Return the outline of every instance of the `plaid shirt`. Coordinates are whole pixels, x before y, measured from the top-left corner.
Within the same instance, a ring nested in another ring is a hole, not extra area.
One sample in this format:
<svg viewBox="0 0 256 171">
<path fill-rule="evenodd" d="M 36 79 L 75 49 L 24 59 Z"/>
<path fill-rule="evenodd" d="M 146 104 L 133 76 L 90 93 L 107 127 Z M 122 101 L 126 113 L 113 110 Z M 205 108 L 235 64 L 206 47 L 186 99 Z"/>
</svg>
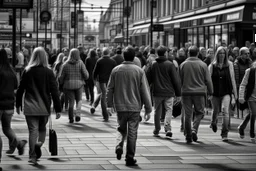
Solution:
<svg viewBox="0 0 256 171">
<path fill-rule="evenodd" d="M 60 85 L 63 85 L 63 88 L 66 89 L 72 90 L 77 89 L 84 85 L 86 80 L 89 78 L 89 75 L 87 70 L 84 64 L 81 60 L 77 61 L 69 61 L 63 64 L 59 80 L 60 81 Z"/>
</svg>

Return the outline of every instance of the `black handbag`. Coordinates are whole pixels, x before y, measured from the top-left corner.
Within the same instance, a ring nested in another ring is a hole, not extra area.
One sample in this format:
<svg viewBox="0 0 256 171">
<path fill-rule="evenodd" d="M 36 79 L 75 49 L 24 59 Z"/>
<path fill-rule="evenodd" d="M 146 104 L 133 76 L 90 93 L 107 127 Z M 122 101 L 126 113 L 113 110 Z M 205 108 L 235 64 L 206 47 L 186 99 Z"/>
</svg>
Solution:
<svg viewBox="0 0 256 171">
<path fill-rule="evenodd" d="M 51 115 L 49 118 L 50 123 L 49 121 L 49 151 L 51 154 L 51 156 L 55 156 L 58 155 L 58 147 L 57 134 L 55 130 L 53 129 L 52 128 L 52 124 Z"/>
<path fill-rule="evenodd" d="M 177 117 L 182 114 L 181 113 L 182 106 L 181 102 L 179 102 L 173 105 L 173 110 L 172 114 L 175 119 Z"/>
</svg>

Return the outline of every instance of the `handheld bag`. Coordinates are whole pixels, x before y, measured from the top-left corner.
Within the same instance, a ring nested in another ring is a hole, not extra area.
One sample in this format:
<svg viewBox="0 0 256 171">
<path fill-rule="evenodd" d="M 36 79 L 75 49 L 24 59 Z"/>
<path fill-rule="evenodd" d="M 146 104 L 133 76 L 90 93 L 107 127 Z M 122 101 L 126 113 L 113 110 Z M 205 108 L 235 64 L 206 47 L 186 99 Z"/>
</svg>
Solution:
<svg viewBox="0 0 256 171">
<path fill-rule="evenodd" d="M 175 119 L 177 117 L 182 114 L 181 113 L 182 106 L 181 102 L 179 102 L 173 105 L 173 110 L 172 114 Z"/>
<path fill-rule="evenodd" d="M 51 156 L 55 156 L 58 155 L 58 148 L 57 135 L 56 131 L 53 129 L 52 128 L 52 124 L 51 115 L 49 118 L 50 123 L 49 121 L 49 151 L 51 154 Z"/>
</svg>

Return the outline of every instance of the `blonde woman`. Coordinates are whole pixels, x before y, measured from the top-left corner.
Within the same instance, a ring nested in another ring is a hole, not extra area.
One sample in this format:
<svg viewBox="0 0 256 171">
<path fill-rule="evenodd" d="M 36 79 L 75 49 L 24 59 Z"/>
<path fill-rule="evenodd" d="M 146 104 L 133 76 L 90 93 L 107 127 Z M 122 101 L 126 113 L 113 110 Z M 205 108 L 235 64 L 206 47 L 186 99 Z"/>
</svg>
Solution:
<svg viewBox="0 0 256 171">
<path fill-rule="evenodd" d="M 56 114 L 56 119 L 60 118 L 61 107 L 60 103 L 58 90 L 56 80 L 53 72 L 48 66 L 47 55 L 43 47 L 36 47 L 33 52 L 31 58 L 22 75 L 21 79 L 20 84 L 17 91 L 16 106 L 17 113 L 19 114 L 22 109 L 23 104 L 22 100 L 23 98 L 23 94 L 25 94 L 24 103 L 24 110 L 23 112 L 25 116 L 29 131 L 29 162 L 37 165 L 37 159 L 41 157 L 41 147 L 45 141 L 46 133 L 46 125 L 48 121 L 49 116 L 51 113 L 51 97 L 53 101 Z"/>
<path fill-rule="evenodd" d="M 53 65 L 53 70 L 56 78 L 59 76 L 60 70 L 63 63 L 63 59 L 65 55 L 63 54 L 65 53 L 59 53 L 59 55 L 58 55 L 56 60 Z"/>
<path fill-rule="evenodd" d="M 83 88 L 85 84 L 85 80 L 89 79 L 89 75 L 87 70 L 84 64 L 80 58 L 80 53 L 78 49 L 76 48 L 71 49 L 71 50 L 67 60 L 63 65 L 59 80 L 60 81 L 60 85 L 63 85 L 63 88 L 67 96 L 69 105 L 68 113 L 69 115 L 69 122 L 72 123 L 74 122 L 74 116 L 77 123 L 80 121 L 80 115 L 82 102 L 82 98 Z M 76 101 L 76 111 L 75 116 L 74 114 L 74 101 Z"/>
<path fill-rule="evenodd" d="M 229 128 L 228 130 L 229 120 L 229 109 L 230 101 L 233 106 L 235 104 L 237 97 L 237 92 L 235 79 L 234 75 L 234 71 L 233 64 L 228 59 L 228 55 L 225 47 L 220 46 L 217 50 L 214 58 L 212 63 L 209 65 L 209 69 L 211 76 L 213 84 L 214 92 L 213 91 L 213 96 L 210 96 L 210 100 L 212 101 L 213 109 L 212 118 L 210 127 L 212 128 L 213 132 L 217 132 L 217 118 L 220 112 L 221 112 L 222 118 L 222 130 L 221 134 L 223 142 L 224 141 L 228 141 L 228 136 Z"/>
</svg>

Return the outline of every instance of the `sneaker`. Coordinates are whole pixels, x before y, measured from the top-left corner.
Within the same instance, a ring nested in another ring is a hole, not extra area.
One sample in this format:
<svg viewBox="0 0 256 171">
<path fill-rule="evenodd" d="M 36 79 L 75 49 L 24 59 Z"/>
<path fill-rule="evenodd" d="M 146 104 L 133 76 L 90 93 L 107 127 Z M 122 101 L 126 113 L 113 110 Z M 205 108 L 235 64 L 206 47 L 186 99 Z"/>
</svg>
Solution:
<svg viewBox="0 0 256 171">
<path fill-rule="evenodd" d="M 80 116 L 76 116 L 75 119 L 76 122 L 79 122 L 81 120 Z"/>
<path fill-rule="evenodd" d="M 24 153 L 24 148 L 27 143 L 27 141 L 25 140 L 21 140 L 19 143 L 18 147 L 17 145 L 18 153 L 19 155 L 23 155 Z"/>
<path fill-rule="evenodd" d="M 74 123 L 74 119 L 69 119 L 69 123 Z"/>
<path fill-rule="evenodd" d="M 6 151 L 6 154 L 13 154 L 15 150 L 16 149 L 10 149 Z"/>
<path fill-rule="evenodd" d="M 116 158 L 119 160 L 121 160 L 123 152 L 123 150 L 121 146 L 117 146 L 116 149 L 115 154 L 116 152 Z"/>
<path fill-rule="evenodd" d="M 159 135 L 159 131 L 154 130 L 153 133 L 155 137 L 158 137 Z"/>
<path fill-rule="evenodd" d="M 245 137 L 244 129 L 242 129 L 239 125 L 238 129 L 241 140 L 242 139 Z"/>
<path fill-rule="evenodd" d="M 164 123 L 164 120 L 166 119 L 162 118 L 160 120 L 161 123 Z"/>
<path fill-rule="evenodd" d="M 136 159 L 126 159 L 126 166 L 138 166 L 137 161 Z"/>
<path fill-rule="evenodd" d="M 36 158 L 38 159 L 42 156 L 41 147 L 41 146 L 38 142 L 35 146 L 35 148 Z M 32 157 L 32 159 L 33 159 L 33 158 Z"/>
<path fill-rule="evenodd" d="M 255 134 L 254 132 L 250 132 L 250 138 L 253 143 L 256 143 Z"/>
<path fill-rule="evenodd" d="M 35 158 L 30 158 L 28 162 L 30 163 L 34 163 L 32 164 L 37 165 L 38 163 L 37 164 L 37 159 Z"/>
<path fill-rule="evenodd" d="M 93 107 L 91 108 L 90 109 L 90 113 L 93 114 L 95 113 L 95 108 Z"/>
<path fill-rule="evenodd" d="M 228 138 L 225 136 L 223 136 L 222 139 L 223 142 L 228 142 Z"/>
<path fill-rule="evenodd" d="M 216 123 L 211 123 L 210 128 L 212 128 L 212 131 L 216 133 L 217 131 L 217 127 Z"/>
<path fill-rule="evenodd" d="M 172 132 L 168 131 L 166 134 L 166 138 L 167 137 L 171 138 L 172 136 Z"/>
<path fill-rule="evenodd" d="M 193 131 L 192 134 L 192 140 L 195 142 L 197 142 L 198 138 L 196 132 Z"/>
</svg>

